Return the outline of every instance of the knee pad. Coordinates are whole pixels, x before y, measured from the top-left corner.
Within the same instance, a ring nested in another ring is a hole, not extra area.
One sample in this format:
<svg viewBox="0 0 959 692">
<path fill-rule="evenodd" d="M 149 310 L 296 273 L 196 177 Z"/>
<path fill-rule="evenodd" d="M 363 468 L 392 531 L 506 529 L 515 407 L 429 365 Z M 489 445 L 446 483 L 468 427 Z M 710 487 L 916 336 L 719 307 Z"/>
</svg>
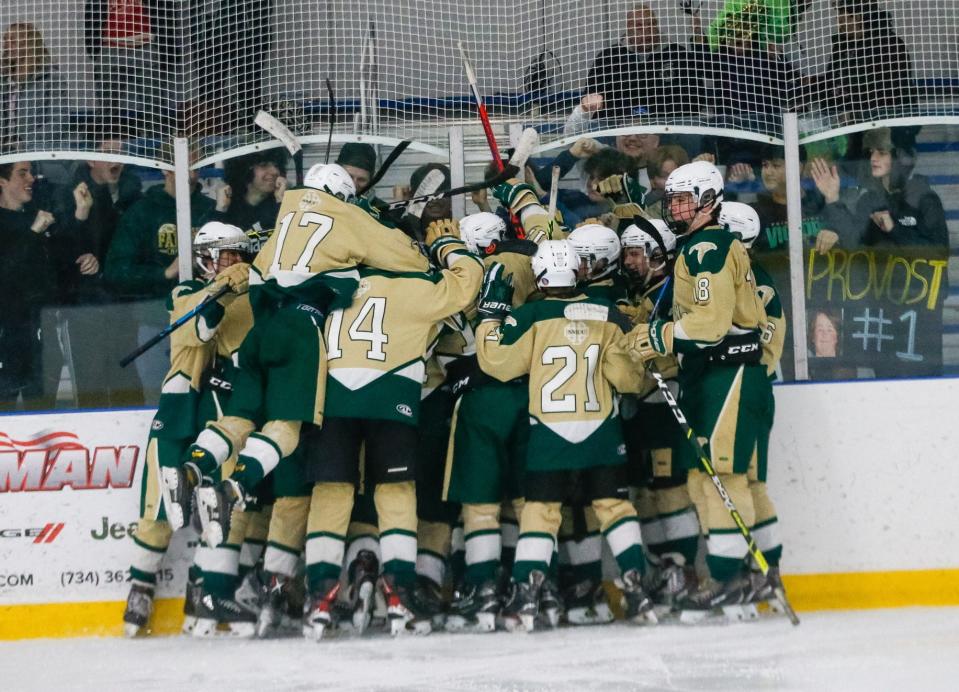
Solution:
<svg viewBox="0 0 959 692">
<path fill-rule="evenodd" d="M 273 420 L 266 423 L 260 432 L 261 435 L 267 437 L 275 443 L 279 449 L 281 458 L 289 457 L 295 450 L 299 443 L 301 425 L 303 424 L 299 421 L 281 420 Z"/>
<path fill-rule="evenodd" d="M 524 505 L 520 519 L 520 535 L 532 533 L 542 533 L 557 537 L 562 520 L 561 509 L 561 502 L 542 502 L 528 501 Z"/>
<path fill-rule="evenodd" d="M 402 530 L 411 532 L 415 535 L 417 528 L 415 485 L 411 480 L 397 483 L 382 483 L 376 486 L 374 493 L 374 500 L 378 515 L 380 532 L 391 530 Z"/>
<path fill-rule="evenodd" d="M 311 501 L 311 497 L 284 497 L 276 500 L 269 522 L 266 538 L 270 543 L 274 543 L 296 552 L 303 550 Z"/>
<path fill-rule="evenodd" d="M 462 505 L 463 530 L 466 535 L 472 534 L 478 531 L 491 530 L 500 530 L 501 505 L 490 503 L 488 504 L 466 504 Z"/>
<path fill-rule="evenodd" d="M 768 495 L 766 482 L 749 482 L 749 488 L 753 503 L 756 524 L 764 522 L 776 516 L 776 510 L 771 500 Z"/>
<path fill-rule="evenodd" d="M 735 506 L 746 526 L 750 528 L 755 522 L 755 512 L 746 474 L 720 474 L 719 477 L 730 499 Z M 737 528 L 736 524 L 725 505 L 723 500 L 716 489 L 712 488 L 710 492 L 706 492 L 706 502 L 708 509 L 708 521 L 702 523 L 710 529 L 733 529 Z M 704 476 L 706 482 L 713 483 L 708 476 Z"/>
<path fill-rule="evenodd" d="M 135 536 L 136 541 L 149 548 L 156 550 L 166 550 L 169 545 L 173 532 L 168 522 L 160 520 L 140 519 L 137 525 L 137 530 Z"/>
<path fill-rule="evenodd" d="M 637 516 L 636 510 L 628 500 L 612 498 L 593 499 L 592 507 L 600 524 L 601 529 L 604 533 L 613 525 L 626 518 Z"/>
<path fill-rule="evenodd" d="M 308 515 L 307 530 L 310 534 L 321 532 L 330 533 L 337 536 L 345 536 L 349 525 L 353 506 L 355 489 L 353 483 L 319 483 L 314 486 L 310 501 L 310 507 Z"/>
</svg>

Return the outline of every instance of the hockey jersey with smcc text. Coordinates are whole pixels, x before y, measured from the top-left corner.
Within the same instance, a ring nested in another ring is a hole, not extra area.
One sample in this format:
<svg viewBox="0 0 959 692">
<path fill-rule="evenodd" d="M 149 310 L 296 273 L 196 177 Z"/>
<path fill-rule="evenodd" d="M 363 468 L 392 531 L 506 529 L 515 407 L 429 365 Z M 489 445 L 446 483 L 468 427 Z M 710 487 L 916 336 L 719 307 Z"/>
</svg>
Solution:
<svg viewBox="0 0 959 692">
<path fill-rule="evenodd" d="M 519 308 L 501 324 L 496 321 L 483 321 L 477 328 L 476 345 L 479 362 L 484 372 L 502 381 L 507 381 L 525 374 L 529 375 L 529 411 L 534 431 L 540 424 L 568 444 L 580 444 L 605 427 L 616 426 L 613 437 L 620 438 L 615 392 L 637 392 L 642 382 L 642 370 L 634 364 L 620 342 L 628 322 L 611 302 L 578 295 L 571 298 L 547 298 L 529 303 Z M 538 466 L 531 451 L 529 468 L 536 470 Z M 543 466 L 561 463 L 554 459 L 543 459 Z M 569 459 L 570 468 L 576 468 L 577 459 Z M 608 459 L 607 464 L 617 463 L 615 459 Z M 584 465 L 596 465 L 587 461 Z"/>
</svg>

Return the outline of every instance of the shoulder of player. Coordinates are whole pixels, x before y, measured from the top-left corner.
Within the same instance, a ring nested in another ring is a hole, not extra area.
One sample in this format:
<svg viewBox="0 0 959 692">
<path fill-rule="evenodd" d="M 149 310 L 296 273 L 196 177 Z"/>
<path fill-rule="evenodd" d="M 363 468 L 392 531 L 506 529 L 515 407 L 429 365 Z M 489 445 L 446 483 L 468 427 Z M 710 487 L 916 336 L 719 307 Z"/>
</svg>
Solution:
<svg viewBox="0 0 959 692">
<path fill-rule="evenodd" d="M 393 282 L 424 282 L 432 284 L 437 284 L 443 280 L 443 273 L 440 271 L 418 272 L 395 272 L 363 266 L 359 269 L 360 279 L 375 279 Z"/>
<path fill-rule="evenodd" d="M 738 240 L 730 232 L 718 227 L 708 227 L 695 232 L 682 246 L 681 255 L 686 266 L 692 274 L 704 272 L 717 273 L 723 269 L 729 256 Z"/>
<path fill-rule="evenodd" d="M 175 286 L 171 292 L 171 298 L 175 300 L 175 299 L 194 294 L 204 289 L 207 283 L 199 279 L 192 279 L 187 281 L 182 282 Z"/>
</svg>

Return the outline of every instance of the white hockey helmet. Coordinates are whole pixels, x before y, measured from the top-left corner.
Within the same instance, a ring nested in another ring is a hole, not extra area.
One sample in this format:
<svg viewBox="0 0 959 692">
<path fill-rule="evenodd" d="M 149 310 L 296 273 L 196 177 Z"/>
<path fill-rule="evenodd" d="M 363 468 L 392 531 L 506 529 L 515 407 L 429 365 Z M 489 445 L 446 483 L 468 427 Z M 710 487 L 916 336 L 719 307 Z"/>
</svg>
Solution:
<svg viewBox="0 0 959 692">
<path fill-rule="evenodd" d="M 572 287 L 576 285 L 580 259 L 573 244 L 567 240 L 548 240 L 540 243 L 535 253 L 531 259 L 533 273 L 538 287 L 543 288 L 553 288 Z"/>
<path fill-rule="evenodd" d="M 691 193 L 696 208 L 701 209 L 717 202 L 722 202 L 724 194 L 724 181 L 722 175 L 714 165 L 705 161 L 697 161 L 677 167 L 668 177 L 665 186 L 665 193 L 662 201 L 664 218 L 677 233 L 684 233 L 688 226 L 688 222 L 675 220 L 670 209 L 670 199 L 678 194 Z"/>
<path fill-rule="evenodd" d="M 203 225 L 194 236 L 192 245 L 196 264 L 205 276 L 214 270 L 204 264 L 209 259 L 215 268 L 222 250 L 233 250 L 245 254 L 249 254 L 251 250 L 250 239 L 245 232 L 237 226 L 216 221 L 212 221 Z"/>
<path fill-rule="evenodd" d="M 635 224 L 630 224 L 624 231 L 620 239 L 623 249 L 630 248 L 640 248 L 644 249 L 648 257 L 652 257 L 655 252 L 663 252 L 659 243 L 655 237 Z M 668 255 L 674 255 L 677 243 L 677 238 L 666 222 L 661 219 L 649 219 L 650 224 L 656 228 L 660 235 Z"/>
<path fill-rule="evenodd" d="M 719 223 L 728 231 L 738 237 L 746 248 L 751 248 L 754 242 L 760 233 L 761 225 L 758 213 L 750 205 L 739 202 L 726 202 L 722 206 L 718 219 Z"/>
<path fill-rule="evenodd" d="M 356 188 L 353 179 L 343 167 L 335 164 L 317 164 L 311 167 L 304 178 L 304 185 L 311 188 L 324 191 L 345 201 L 351 200 L 356 194 Z"/>
<path fill-rule="evenodd" d="M 617 270 L 621 252 L 621 245 L 619 237 L 612 229 L 600 224 L 593 223 L 580 226 L 576 228 L 567 236 L 567 240 L 573 245 L 578 256 L 586 262 L 587 276 L 592 281 L 609 275 Z"/>
<path fill-rule="evenodd" d="M 459 223 L 460 236 L 469 251 L 475 254 L 479 254 L 491 244 L 501 241 L 506 231 L 506 224 L 502 218 L 492 212 L 478 212 L 462 218 Z"/>
</svg>

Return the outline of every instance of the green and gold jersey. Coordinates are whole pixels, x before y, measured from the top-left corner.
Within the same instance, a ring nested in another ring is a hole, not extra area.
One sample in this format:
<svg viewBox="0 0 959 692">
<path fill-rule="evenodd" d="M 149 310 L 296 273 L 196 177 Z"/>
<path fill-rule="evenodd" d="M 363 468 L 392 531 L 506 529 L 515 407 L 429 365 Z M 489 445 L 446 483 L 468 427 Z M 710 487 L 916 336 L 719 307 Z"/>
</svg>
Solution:
<svg viewBox="0 0 959 692">
<path fill-rule="evenodd" d="M 154 431 L 165 436 L 179 438 L 192 438 L 205 421 L 198 419 L 199 402 L 206 383 L 205 378 L 216 359 L 221 358 L 232 365 L 232 359 L 252 325 L 252 315 L 248 295 L 244 294 L 235 298 L 225 306 L 216 301 L 188 324 L 173 332 L 170 337 L 171 365 L 162 385 L 158 411 L 153 426 Z M 166 300 L 171 323 L 194 309 L 209 296 L 207 283 L 200 280 L 192 280 L 178 284 Z"/>
<path fill-rule="evenodd" d="M 421 390 L 425 380 L 427 355 L 434 346 L 440 331 L 441 321 L 462 311 L 476 299 L 483 277 L 482 262 L 464 250 L 449 258 L 450 269 L 437 272 L 392 273 L 366 267 L 359 269 L 360 279 L 351 304 L 330 314 L 325 325 L 328 367 L 325 416 L 394 420 L 415 425 L 418 419 Z"/>
<path fill-rule="evenodd" d="M 682 239 L 674 272 L 673 315 L 675 322 L 674 351 L 685 356 L 693 355 L 720 343 L 727 336 L 761 331 L 767 322 L 762 302 L 757 294 L 749 257 L 743 244 L 729 232 L 714 226 L 695 231 L 687 238 Z"/>
<path fill-rule="evenodd" d="M 654 319 L 669 319 L 672 313 L 673 291 L 673 281 L 667 277 L 660 277 L 639 292 L 633 324 L 646 323 Z M 674 354 L 653 359 L 654 365 L 669 384 L 674 396 L 678 396 L 678 388 L 673 381 L 678 373 L 678 360 Z M 643 403 L 666 405 L 666 401 L 659 389 L 655 380 L 650 373 L 646 371 L 639 397 Z"/>
<path fill-rule="evenodd" d="M 776 376 L 778 367 L 784 350 L 787 326 L 781 298 L 770 275 L 759 263 L 754 260 L 752 266 L 756 284 L 756 289 L 764 306 L 767 319 L 762 331 L 762 356 L 761 363 L 766 367 L 767 375 L 771 378 Z"/>
<path fill-rule="evenodd" d="M 512 307 L 516 308 L 524 304 L 538 295 L 536 283 L 531 264 L 531 258 L 536 250 L 536 244 L 525 240 L 503 241 L 493 246 L 493 251 L 483 257 L 483 261 L 487 271 L 495 262 L 504 266 L 503 279 L 511 279 L 514 290 L 513 292 Z"/>
<path fill-rule="evenodd" d="M 428 261 L 415 242 L 399 230 L 386 227 L 359 206 L 347 203 L 322 191 L 306 188 L 286 192 L 280 208 L 275 231 L 254 260 L 250 277 L 251 297 L 255 313 L 269 297 L 278 300 L 291 299 L 313 304 L 318 307 L 344 307 L 349 304 L 359 279 L 356 267 L 363 265 L 382 270 L 398 272 L 425 272 L 429 270 Z"/>
<path fill-rule="evenodd" d="M 441 330 L 426 364 L 426 378 L 420 395 L 423 400 L 445 382 L 449 373 L 449 368 L 454 362 L 469 358 L 475 359 L 475 338 L 473 329 L 466 317 L 465 313 L 459 313 L 448 318 L 441 323 Z"/>
<path fill-rule="evenodd" d="M 588 298 L 599 298 L 617 304 L 624 304 L 628 303 L 628 288 L 625 281 L 620 274 L 617 273 L 609 277 L 593 282 L 581 284 L 579 288 Z"/>
<path fill-rule="evenodd" d="M 616 414 L 615 391 L 637 392 L 642 382 L 642 371 L 632 362 L 620 342 L 629 323 L 611 302 L 577 295 L 569 299 L 550 298 L 531 302 L 517 309 L 502 325 L 497 321 L 484 321 L 477 327 L 476 346 L 479 363 L 484 372 L 504 382 L 523 375 L 529 374 L 529 411 L 532 424 L 541 424 L 567 442 L 576 444 L 586 440 Z"/>
</svg>

